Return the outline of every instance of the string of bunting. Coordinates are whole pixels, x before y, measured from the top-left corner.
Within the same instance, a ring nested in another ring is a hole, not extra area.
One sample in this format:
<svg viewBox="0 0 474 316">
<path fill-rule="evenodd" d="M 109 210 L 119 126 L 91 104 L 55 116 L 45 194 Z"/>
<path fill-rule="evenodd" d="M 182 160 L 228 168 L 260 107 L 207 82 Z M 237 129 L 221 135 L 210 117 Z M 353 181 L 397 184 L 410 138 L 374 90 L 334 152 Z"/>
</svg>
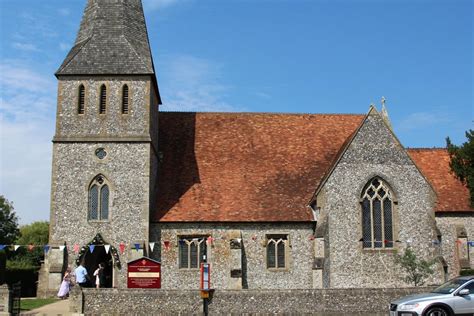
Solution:
<svg viewBox="0 0 474 316">
<path fill-rule="evenodd" d="M 62 251 L 71 249 L 71 247 L 66 245 L 55 247 L 48 245 L 38 245 L 30 244 L 26 245 L 14 244 L 8 245 L 0 244 L 0 251 L 8 249 L 16 251 L 21 248 L 25 248 L 29 251 L 32 251 L 36 248 L 42 248 L 45 253 L 49 252 L 50 249 L 58 249 Z M 91 243 L 86 246 L 81 247 L 77 244 L 73 244 L 72 251 L 76 254 L 83 253 L 87 248 L 91 254 L 93 253 L 96 247 L 103 247 L 108 255 L 112 246 L 109 244 L 103 244 Z M 466 244 L 471 247 L 474 247 L 474 240 L 463 240 L 457 239 L 454 243 L 459 245 Z M 406 241 L 394 240 L 375 240 L 375 242 L 382 242 L 386 244 L 392 242 L 400 243 L 404 242 L 408 244 L 412 243 L 411 239 Z M 167 251 L 171 249 L 171 242 L 167 240 L 162 241 L 163 248 Z M 217 239 L 210 236 L 205 239 L 206 245 L 213 245 Z M 142 247 L 141 243 L 132 243 L 130 248 L 139 251 Z M 120 242 L 119 247 L 120 254 L 124 253 L 127 247 L 124 242 Z M 156 242 L 149 242 L 149 248 L 153 253 L 156 243 Z M 192 238 L 191 243 L 197 244 L 203 239 L 197 238 Z M 432 240 L 430 243 L 438 246 L 442 243 L 438 240 Z M 308 239 L 312 241 L 315 239 L 314 235 L 310 235 Z M 182 239 L 178 240 L 181 245 L 187 242 Z M 252 235 L 251 240 L 256 241 L 257 237 Z M 358 241 L 363 242 L 362 238 Z"/>
</svg>

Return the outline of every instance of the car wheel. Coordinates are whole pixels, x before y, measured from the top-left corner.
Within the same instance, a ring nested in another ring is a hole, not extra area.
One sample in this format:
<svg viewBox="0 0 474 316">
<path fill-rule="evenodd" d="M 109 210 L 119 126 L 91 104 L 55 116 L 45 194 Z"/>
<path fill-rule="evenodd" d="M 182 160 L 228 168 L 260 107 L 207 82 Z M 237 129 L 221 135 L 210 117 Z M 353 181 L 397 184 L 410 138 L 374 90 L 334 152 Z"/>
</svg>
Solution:
<svg viewBox="0 0 474 316">
<path fill-rule="evenodd" d="M 431 309 L 430 307 L 424 315 L 427 316 L 450 316 L 450 314 L 447 310 L 442 307 L 432 307 Z"/>
</svg>

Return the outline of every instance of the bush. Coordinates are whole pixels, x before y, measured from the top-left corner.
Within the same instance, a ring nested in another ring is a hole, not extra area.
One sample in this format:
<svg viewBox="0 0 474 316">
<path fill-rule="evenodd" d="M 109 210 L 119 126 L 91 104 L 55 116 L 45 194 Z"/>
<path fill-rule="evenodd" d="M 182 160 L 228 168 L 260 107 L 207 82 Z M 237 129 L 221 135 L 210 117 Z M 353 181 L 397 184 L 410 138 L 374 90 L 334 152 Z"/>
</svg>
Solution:
<svg viewBox="0 0 474 316">
<path fill-rule="evenodd" d="M 405 273 L 405 275 L 402 279 L 407 283 L 412 283 L 415 287 L 419 286 L 424 285 L 425 280 L 434 272 L 432 266 L 436 263 L 433 261 L 428 261 L 418 258 L 412 249 L 408 247 L 405 251 L 403 255 L 396 255 L 395 262 L 400 265 L 402 269 Z"/>
<path fill-rule="evenodd" d="M 474 276 L 474 269 L 465 269 L 463 270 L 460 271 L 460 276 Z"/>
<path fill-rule="evenodd" d="M 10 262 L 7 262 L 6 277 L 6 284 L 11 285 L 20 281 L 21 283 L 21 297 L 36 297 L 38 276 L 38 267 L 32 267 L 27 265 L 12 267 Z"/>
</svg>

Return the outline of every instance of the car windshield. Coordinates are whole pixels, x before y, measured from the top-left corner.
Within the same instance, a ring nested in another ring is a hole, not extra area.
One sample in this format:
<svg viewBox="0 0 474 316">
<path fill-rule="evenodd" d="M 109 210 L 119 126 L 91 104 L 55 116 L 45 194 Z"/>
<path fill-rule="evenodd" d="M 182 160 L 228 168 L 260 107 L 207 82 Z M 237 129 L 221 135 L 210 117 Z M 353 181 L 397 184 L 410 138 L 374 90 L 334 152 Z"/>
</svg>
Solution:
<svg viewBox="0 0 474 316">
<path fill-rule="evenodd" d="M 467 280 L 459 279 L 453 279 L 455 280 L 451 280 L 432 291 L 433 293 L 448 294 L 452 293 L 453 292 L 459 287 L 465 283 L 467 282 Z"/>
</svg>

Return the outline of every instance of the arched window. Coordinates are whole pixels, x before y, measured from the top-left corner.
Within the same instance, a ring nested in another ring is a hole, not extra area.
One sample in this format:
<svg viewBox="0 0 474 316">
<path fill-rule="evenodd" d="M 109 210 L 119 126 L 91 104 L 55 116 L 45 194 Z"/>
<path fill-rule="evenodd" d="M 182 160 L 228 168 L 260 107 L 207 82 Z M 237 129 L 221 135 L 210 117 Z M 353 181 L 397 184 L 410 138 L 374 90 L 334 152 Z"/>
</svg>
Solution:
<svg viewBox="0 0 474 316">
<path fill-rule="evenodd" d="M 106 112 L 107 93 L 107 90 L 105 85 L 103 84 L 100 89 L 100 98 L 99 113 L 101 114 L 105 114 Z"/>
<path fill-rule="evenodd" d="M 84 85 L 81 84 L 79 87 L 78 94 L 78 114 L 84 114 L 85 110 L 85 89 Z"/>
<path fill-rule="evenodd" d="M 366 186 L 363 192 L 361 205 L 362 207 L 362 216 L 363 248 L 370 248 L 374 249 L 387 248 L 393 248 L 393 205 L 394 197 L 389 187 L 384 181 L 379 178 L 373 178 Z"/>
<path fill-rule="evenodd" d="M 122 114 L 128 114 L 129 112 L 129 90 L 128 85 L 124 85 L 122 89 Z"/>
<path fill-rule="evenodd" d="M 104 176 L 99 175 L 94 178 L 89 188 L 88 216 L 88 220 L 108 220 L 109 216 L 109 200 L 110 194 L 109 187 L 106 181 Z"/>
</svg>

